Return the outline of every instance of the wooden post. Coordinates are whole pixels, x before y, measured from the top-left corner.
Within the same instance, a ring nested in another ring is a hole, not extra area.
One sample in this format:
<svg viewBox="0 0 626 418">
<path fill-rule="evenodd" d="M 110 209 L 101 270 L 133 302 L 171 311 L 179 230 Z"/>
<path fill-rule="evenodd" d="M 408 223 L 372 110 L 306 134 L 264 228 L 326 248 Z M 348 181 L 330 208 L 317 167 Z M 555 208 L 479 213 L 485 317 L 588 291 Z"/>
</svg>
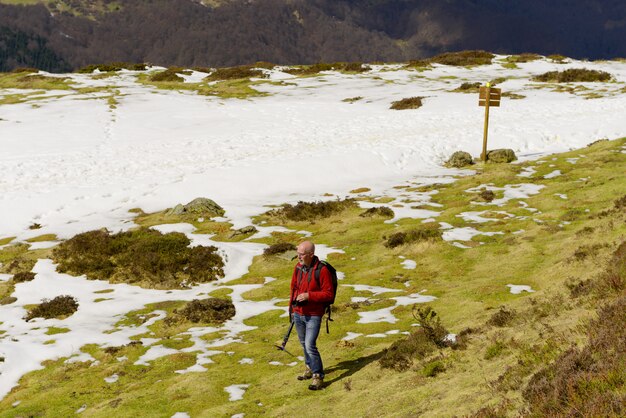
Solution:
<svg viewBox="0 0 626 418">
<path fill-rule="evenodd" d="M 485 93 L 486 100 L 485 101 L 485 113 L 484 128 L 483 143 L 483 147 L 481 157 L 484 164 L 487 159 L 487 148 L 488 126 L 489 118 L 490 98 L 491 88 L 490 83 L 487 83 Z"/>
<path fill-rule="evenodd" d="M 483 139 L 483 148 L 481 156 L 482 161 L 485 162 L 487 161 L 487 141 L 488 133 L 489 113 L 490 107 L 499 107 L 501 98 L 501 89 L 497 88 L 492 88 L 489 82 L 485 87 L 480 87 L 479 92 L 479 106 L 484 106 L 485 108 L 484 134 Z"/>
</svg>

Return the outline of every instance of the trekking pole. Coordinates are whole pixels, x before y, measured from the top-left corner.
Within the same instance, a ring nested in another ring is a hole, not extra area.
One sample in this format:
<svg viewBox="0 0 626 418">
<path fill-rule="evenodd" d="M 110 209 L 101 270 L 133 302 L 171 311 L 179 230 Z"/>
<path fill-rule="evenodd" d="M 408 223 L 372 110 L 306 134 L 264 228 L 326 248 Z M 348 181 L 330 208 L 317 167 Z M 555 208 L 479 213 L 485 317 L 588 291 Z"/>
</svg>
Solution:
<svg viewBox="0 0 626 418">
<path fill-rule="evenodd" d="M 290 320 L 290 325 L 288 330 L 284 337 L 281 345 L 276 344 L 275 347 L 280 350 L 282 351 L 286 351 L 285 348 L 286 345 L 289 339 L 291 332 L 293 328 L 294 324 L 293 319 L 291 322 Z"/>
</svg>

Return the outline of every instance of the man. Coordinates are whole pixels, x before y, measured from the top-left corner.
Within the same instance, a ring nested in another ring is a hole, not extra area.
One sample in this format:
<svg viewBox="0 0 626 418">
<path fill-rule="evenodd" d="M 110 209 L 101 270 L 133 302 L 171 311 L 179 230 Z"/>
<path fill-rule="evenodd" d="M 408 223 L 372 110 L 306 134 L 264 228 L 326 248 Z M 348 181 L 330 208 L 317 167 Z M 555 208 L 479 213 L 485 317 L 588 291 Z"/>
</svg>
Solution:
<svg viewBox="0 0 626 418">
<path fill-rule="evenodd" d="M 297 248 L 298 263 L 295 267 L 292 275 L 290 304 L 289 308 L 300 342 L 303 347 L 305 360 L 305 370 L 302 375 L 298 376 L 298 380 L 312 379 L 309 390 L 320 390 L 323 386 L 324 373 L 322 360 L 316 345 L 316 341 L 319 334 L 323 316 L 325 312 L 325 304 L 331 302 L 333 298 L 332 276 L 327 267 L 323 266 L 318 257 L 314 255 L 316 246 L 310 241 L 304 241 Z M 314 276 L 315 269 L 320 269 L 319 280 L 319 286 Z"/>
</svg>

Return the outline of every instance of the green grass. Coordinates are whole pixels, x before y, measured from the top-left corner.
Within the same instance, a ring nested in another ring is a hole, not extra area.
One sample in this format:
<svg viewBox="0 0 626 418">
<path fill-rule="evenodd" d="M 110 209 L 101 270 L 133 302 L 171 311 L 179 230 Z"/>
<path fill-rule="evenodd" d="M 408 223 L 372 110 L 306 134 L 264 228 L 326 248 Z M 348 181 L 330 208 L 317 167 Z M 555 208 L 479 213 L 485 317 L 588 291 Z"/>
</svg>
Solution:
<svg viewBox="0 0 626 418">
<path fill-rule="evenodd" d="M 220 81 L 209 82 L 205 81 L 198 83 L 185 83 L 177 81 L 150 81 L 148 74 L 140 74 L 137 78 L 139 83 L 153 86 L 159 89 L 166 90 L 173 90 L 183 92 L 194 92 L 200 95 L 215 96 L 225 99 L 243 99 L 268 96 L 268 94 L 255 89 L 254 86 L 261 85 L 267 83 L 274 83 L 269 81 L 252 81 L 249 79 L 232 79 Z"/>
<path fill-rule="evenodd" d="M 68 90 L 72 88 L 66 77 L 55 77 L 36 74 L 24 73 L 0 73 L 0 88 L 9 89 L 9 88 L 18 89 L 45 90 Z"/>
<path fill-rule="evenodd" d="M 384 244 L 393 233 L 425 226 L 419 220 L 403 219 L 395 225 L 384 223 L 385 217 L 360 217 L 364 209 L 349 206 L 325 218 L 288 219 L 269 212 L 255 217 L 254 224 L 281 225 L 295 231 L 309 230 L 315 242 L 344 250 L 330 255 L 328 260 L 347 277 L 340 284 L 363 284 L 395 288 L 400 292 L 371 297 L 372 305 L 352 306 L 351 297 L 372 295 L 340 286 L 329 336 L 322 331 L 318 343 L 327 370 L 326 389 L 313 393 L 294 378 L 302 367 L 270 366 L 269 361 L 292 362 L 293 357 L 272 347 L 289 327 L 279 308 L 248 319 L 246 324 L 255 328 L 240 334 L 246 344 L 233 343 L 219 349 L 233 354 L 215 354 L 205 373 L 174 373 L 195 364 L 197 354 L 184 352 L 164 357 L 144 367 L 133 364 L 148 348 L 138 344 L 119 348 L 113 355 L 94 345 L 81 347 L 100 363 L 65 364 L 63 359 L 46 362 L 44 369 L 27 374 L 0 405 L 11 416 L 70 416 L 84 404 L 90 416 L 169 416 L 183 411 L 194 417 L 229 416 L 243 412 L 248 416 L 468 416 L 486 408 L 499 409 L 502 416 L 517 416 L 532 402 L 522 394 L 535 375 L 573 346 L 583 347 L 589 338 L 583 326 L 596 316 L 596 307 L 615 298 L 615 291 L 596 284 L 574 298 L 571 285 L 580 279 L 601 283 L 616 249 L 626 235 L 626 213 L 616 201 L 625 195 L 626 182 L 621 174 L 626 158 L 620 151 L 626 140 L 599 142 L 590 147 L 519 164 L 474 165 L 477 174 L 458 178 L 453 184 L 403 190 L 409 193 L 437 189 L 432 201 L 444 205 L 437 220 L 459 227 L 471 226 L 481 231 L 505 233 L 492 237 L 479 236 L 469 243 L 474 247 L 462 250 L 440 240 L 410 243 L 389 249 Z M 463 347 L 443 347 L 422 358 L 416 358 L 405 373 L 381 368 L 378 360 L 392 344 L 405 338 L 402 334 L 340 342 L 347 332 L 382 333 L 392 330 L 413 331 L 416 320 L 410 305 L 393 309 L 397 323 L 360 324 L 358 313 L 394 306 L 392 297 L 424 291 L 439 298 L 430 303 L 445 329 L 463 337 Z M 254 302 L 287 297 L 294 262 L 279 254 L 255 257 L 247 275 L 228 284 L 263 284 L 265 276 L 279 279 L 242 295 Z M 518 198 L 501 207 L 472 205 L 479 195 L 466 190 L 490 183 L 499 186 L 532 182 L 546 187 L 525 201 L 540 212 L 532 213 L 520 207 Z M 141 337 L 157 338 L 162 346 L 178 349 L 191 347 L 187 332 L 195 323 L 160 320 Z M 169 301 L 126 314 L 115 327 L 142 325 L 157 310 L 165 310 L 169 317 L 186 302 Z M 479 210 L 503 211 L 526 219 L 503 217 L 494 222 L 471 224 L 456 216 L 463 212 Z M 194 225 L 225 240 L 232 232 L 230 224 L 193 220 Z M 144 225 L 177 221 L 174 217 L 137 211 L 137 223 Z M 229 402 L 224 386 L 250 383 L 242 401 Z M 298 242 L 302 237 L 295 233 L 275 233 L 262 243 Z M 0 260 L 32 255 L 27 249 L 0 250 Z M 506 284 L 528 284 L 535 293 L 511 294 Z M 294 334 L 286 349 L 297 356 L 302 354 Z M 402 269 L 400 255 L 417 262 L 414 270 Z M 526 165 L 538 170 L 531 178 L 516 177 Z M 595 376 L 587 393 L 596 394 L 602 378 Z M 209 297 L 228 297 L 230 289 L 212 291 Z M 515 315 L 497 321 L 502 306 Z M 103 379 L 114 374 L 121 376 L 116 384 L 106 384 Z M 218 331 L 202 338 L 208 342 L 224 335 Z M 563 175 L 550 179 L 542 176 L 559 169 Z M 254 365 L 238 364 L 242 358 L 253 358 Z M 619 381 L 606 375 L 611 387 L 619 387 Z M 387 196 L 371 196 L 367 200 L 389 201 Z M 574 165 L 567 158 L 580 158 Z M 554 194 L 568 195 L 566 201 Z M 586 251 L 594 255 L 575 256 Z"/>
</svg>

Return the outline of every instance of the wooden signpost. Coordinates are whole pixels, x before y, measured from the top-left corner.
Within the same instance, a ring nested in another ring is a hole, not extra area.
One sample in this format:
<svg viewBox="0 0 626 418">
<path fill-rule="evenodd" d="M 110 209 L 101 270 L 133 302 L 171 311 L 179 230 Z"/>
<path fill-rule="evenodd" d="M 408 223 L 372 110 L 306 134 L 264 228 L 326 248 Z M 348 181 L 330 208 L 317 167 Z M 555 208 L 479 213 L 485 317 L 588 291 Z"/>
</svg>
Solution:
<svg viewBox="0 0 626 418">
<path fill-rule="evenodd" d="M 492 88 L 488 82 L 486 85 L 479 88 L 479 106 L 485 107 L 484 137 L 483 138 L 483 150 L 481 156 L 482 161 L 486 163 L 487 157 L 487 139 L 488 133 L 489 111 L 490 107 L 499 107 L 501 98 L 501 89 L 497 88 Z"/>
</svg>

